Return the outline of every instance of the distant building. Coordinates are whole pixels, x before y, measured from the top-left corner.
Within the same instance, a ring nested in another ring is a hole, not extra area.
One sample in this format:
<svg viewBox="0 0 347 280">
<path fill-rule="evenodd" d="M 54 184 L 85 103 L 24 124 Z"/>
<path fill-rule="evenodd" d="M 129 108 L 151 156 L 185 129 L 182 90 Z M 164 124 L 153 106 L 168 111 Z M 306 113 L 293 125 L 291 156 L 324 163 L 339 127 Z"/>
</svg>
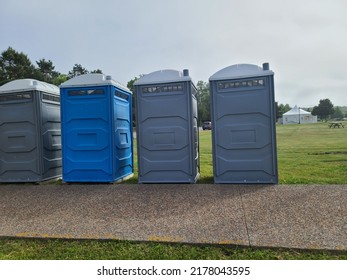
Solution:
<svg viewBox="0 0 347 280">
<path fill-rule="evenodd" d="M 311 113 L 304 110 L 295 106 L 291 109 L 291 110 L 283 114 L 283 120 L 282 118 L 283 124 L 300 124 L 313 123 L 317 123 L 317 116 L 313 116 Z"/>
</svg>

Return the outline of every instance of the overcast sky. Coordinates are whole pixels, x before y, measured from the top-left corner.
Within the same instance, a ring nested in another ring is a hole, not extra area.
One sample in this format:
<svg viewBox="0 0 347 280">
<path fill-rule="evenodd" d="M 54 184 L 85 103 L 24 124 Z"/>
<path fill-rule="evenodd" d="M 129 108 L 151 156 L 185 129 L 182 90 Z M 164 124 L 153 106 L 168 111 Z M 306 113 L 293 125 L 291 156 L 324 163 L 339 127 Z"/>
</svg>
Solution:
<svg viewBox="0 0 347 280">
<path fill-rule="evenodd" d="M 170 0 L 53 0 L 0 0 L 0 52 L 5 51 L 10 46 L 27 54 L 33 63 L 42 58 L 52 60 L 58 72 L 65 73 L 69 72 L 76 62 L 89 70 L 99 69 L 124 84 L 136 76 L 163 69 L 172 69 L 181 70 L 187 67 L 194 82 L 201 80 L 207 82 L 209 77 L 222 68 L 235 64 L 246 63 L 261 65 L 269 61 L 271 70 L 275 71 L 275 90 L 276 100 L 280 103 L 305 107 L 317 105 L 320 99 L 329 98 L 335 106 L 347 106 L 347 0 Z"/>
</svg>

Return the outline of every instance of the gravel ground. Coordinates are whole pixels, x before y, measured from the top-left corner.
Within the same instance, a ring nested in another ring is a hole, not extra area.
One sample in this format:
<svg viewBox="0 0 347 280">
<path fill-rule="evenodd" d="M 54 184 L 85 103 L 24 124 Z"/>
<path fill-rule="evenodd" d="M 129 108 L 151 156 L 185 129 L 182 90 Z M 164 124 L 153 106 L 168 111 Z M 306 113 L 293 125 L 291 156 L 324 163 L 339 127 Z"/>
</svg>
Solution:
<svg viewBox="0 0 347 280">
<path fill-rule="evenodd" d="M 227 244 L 251 246 L 314 249 L 347 250 L 347 185 L 224 185 L 202 184 L 86 184 L 82 185 L 74 184 L 53 185 L 47 184 L 36 185 L 28 184 L 0 184 L 0 236 L 89 239 L 112 239 L 142 241 Z"/>
</svg>

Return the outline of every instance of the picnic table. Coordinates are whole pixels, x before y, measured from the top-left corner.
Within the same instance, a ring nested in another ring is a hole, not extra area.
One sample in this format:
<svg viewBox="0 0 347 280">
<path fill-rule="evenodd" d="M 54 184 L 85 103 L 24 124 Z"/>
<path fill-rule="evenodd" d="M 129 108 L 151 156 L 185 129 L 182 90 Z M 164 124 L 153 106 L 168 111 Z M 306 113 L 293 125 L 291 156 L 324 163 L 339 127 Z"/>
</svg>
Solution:
<svg viewBox="0 0 347 280">
<path fill-rule="evenodd" d="M 342 122 L 330 122 L 328 126 L 330 127 L 328 128 L 344 128 L 344 126 Z"/>
</svg>

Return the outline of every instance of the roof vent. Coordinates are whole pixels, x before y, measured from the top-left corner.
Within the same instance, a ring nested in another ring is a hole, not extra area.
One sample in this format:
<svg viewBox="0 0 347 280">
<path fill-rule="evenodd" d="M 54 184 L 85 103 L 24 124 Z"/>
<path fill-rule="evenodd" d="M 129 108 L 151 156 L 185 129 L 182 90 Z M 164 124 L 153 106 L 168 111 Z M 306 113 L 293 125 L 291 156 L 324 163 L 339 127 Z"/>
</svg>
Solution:
<svg viewBox="0 0 347 280">
<path fill-rule="evenodd" d="M 269 63 L 263 63 L 263 70 L 266 71 L 270 69 L 269 67 Z"/>
</svg>

